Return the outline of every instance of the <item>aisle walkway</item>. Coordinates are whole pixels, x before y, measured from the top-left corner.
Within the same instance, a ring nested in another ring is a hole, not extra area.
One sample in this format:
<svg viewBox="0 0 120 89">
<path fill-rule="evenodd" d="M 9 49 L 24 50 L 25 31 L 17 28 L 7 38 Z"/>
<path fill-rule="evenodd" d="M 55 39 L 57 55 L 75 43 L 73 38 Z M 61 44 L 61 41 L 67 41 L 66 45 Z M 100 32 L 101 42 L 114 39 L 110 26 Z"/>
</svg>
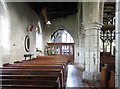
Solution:
<svg viewBox="0 0 120 89">
<path fill-rule="evenodd" d="M 78 71 L 79 70 L 75 67 L 77 66 L 72 65 L 68 65 L 68 76 L 67 74 L 68 77 L 67 78 L 66 89 L 69 89 L 69 87 L 74 87 L 71 89 L 76 88 L 85 87 L 85 84 L 82 83 L 82 77 Z"/>
</svg>

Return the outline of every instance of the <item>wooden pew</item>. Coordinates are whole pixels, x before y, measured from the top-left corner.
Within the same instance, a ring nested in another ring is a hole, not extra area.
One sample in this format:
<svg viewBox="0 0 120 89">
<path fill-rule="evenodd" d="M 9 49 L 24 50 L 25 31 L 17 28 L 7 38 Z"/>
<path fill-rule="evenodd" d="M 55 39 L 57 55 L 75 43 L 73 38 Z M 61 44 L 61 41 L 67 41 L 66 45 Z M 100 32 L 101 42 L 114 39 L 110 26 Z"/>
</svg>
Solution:
<svg viewBox="0 0 120 89">
<path fill-rule="evenodd" d="M 61 60 L 69 62 L 70 58 L 68 56 L 62 55 L 58 55 L 54 56 L 40 56 L 37 58 L 42 59 L 47 59 L 45 58 L 50 59 Z"/>
<path fill-rule="evenodd" d="M 48 67 L 50 71 L 50 69 L 56 69 L 54 70 L 58 69 L 61 69 L 63 74 L 64 85 L 65 87 L 66 78 L 67 80 L 67 76 L 66 69 L 67 71 L 66 66 L 67 65 L 61 64 L 62 65 L 58 64 L 54 64 L 56 65 L 50 64 L 35 64 L 37 63 L 31 64 L 24 64 L 18 63 L 20 64 L 16 64 L 8 66 L 9 67 L 13 68 L 12 67 L 15 69 L 18 68 L 25 68 L 23 69 L 28 68 L 35 68 L 39 69 L 37 68 L 44 69 L 42 68 L 47 69 Z M 8 67 L 4 67 L 2 68 L 6 68 Z"/>
<path fill-rule="evenodd" d="M 32 70 L 32 72 L 31 72 L 30 68 L 28 72 L 28 70 L 22 70 L 24 69 L 20 70 L 16 69 L 17 70 L 13 69 L 11 73 L 10 71 L 12 70 L 8 70 L 4 71 L 6 70 L 2 71 L 2 74 L 22 74 L 21 71 L 25 73 L 23 74 L 27 74 L 25 75 L 30 74 L 36 75 L 37 74 L 42 75 L 40 74 L 44 75 L 42 74 L 46 75 L 59 76 L 60 78 L 62 88 L 63 87 L 65 87 L 65 80 L 63 76 L 63 72 L 61 71 L 60 73 L 60 69 L 58 72 L 58 69 L 53 69 L 55 70 L 51 69 L 53 70 L 49 69 L 47 69 L 43 70 L 43 69 L 39 71 L 37 70 L 38 71 Z"/>
<path fill-rule="evenodd" d="M 58 88 L 53 86 L 49 86 L 37 85 L 0 85 L 0 87 L 3 87 L 0 89 L 60 89 Z"/>
<path fill-rule="evenodd" d="M 107 89 L 114 89 L 115 87 L 115 73 L 109 69 L 108 65 L 106 63 L 105 67 L 102 67 L 101 74 L 100 87 Z"/>
<path fill-rule="evenodd" d="M 3 66 L 8 66 L 12 64 L 9 63 L 4 63 Z"/>
<path fill-rule="evenodd" d="M 41 59 L 35 58 L 31 60 L 25 61 L 24 61 L 21 63 L 16 63 L 13 65 L 8 65 L 11 66 L 18 66 L 25 65 L 23 66 L 30 65 L 36 65 L 34 66 L 39 65 L 41 66 L 42 65 L 56 65 L 60 66 L 58 65 L 64 66 L 64 70 L 63 68 L 64 72 L 63 71 L 65 81 L 66 81 L 67 71 L 67 65 L 65 60 L 64 59 L 62 60 L 55 59 L 57 58 L 53 56 L 42 56 L 39 58 L 43 58 Z M 59 56 L 59 58 L 60 58 L 60 57 Z"/>
<path fill-rule="evenodd" d="M 45 76 L 50 75 L 55 76 L 60 78 L 60 83 L 63 88 L 64 83 L 62 71 L 61 69 L 2 69 L 2 74 L 5 75 L 18 75 L 22 74 L 20 75 L 24 74 L 29 75 L 27 74 L 36 75 L 47 75 Z"/>
<path fill-rule="evenodd" d="M 100 70 L 101 72 L 101 68 L 106 64 L 108 64 L 109 69 L 113 71 L 115 70 L 115 57 L 111 55 L 109 54 L 111 53 L 100 53 Z"/>
<path fill-rule="evenodd" d="M 34 79 L 36 80 L 31 79 L 33 80 L 27 79 L 2 79 L 2 85 L 0 85 L 2 88 L 3 89 L 47 89 L 45 88 L 51 89 L 49 88 L 56 89 L 62 89 L 57 86 L 59 86 L 59 82 L 55 80 L 38 80 Z"/>
<path fill-rule="evenodd" d="M 63 74 L 64 82 L 65 82 L 67 78 L 66 79 L 67 76 L 66 71 L 64 67 L 64 65 L 18 65 L 20 66 L 16 65 L 11 65 L 9 66 L 1 68 L 4 69 L 32 69 L 30 68 L 35 69 L 47 69 L 47 71 L 49 67 L 49 71 L 51 69 L 56 69 L 54 70 L 58 69 L 61 69 Z"/>
<path fill-rule="evenodd" d="M 32 86 L 35 86 L 35 84 L 37 88 L 38 86 L 41 87 L 56 87 L 56 89 L 59 85 L 59 83 L 57 79 L 48 80 L 44 80 L 32 79 L 33 80 L 27 79 L 2 79 L 1 82 L 2 80 L 2 84 L 3 86 L 14 85 L 14 86 L 17 85 Z"/>
<path fill-rule="evenodd" d="M 37 76 L 37 79 L 39 76 L 40 80 L 42 78 L 47 78 L 49 80 L 48 78 L 57 77 L 60 79 L 60 84 L 59 84 L 63 89 L 65 86 L 66 71 L 67 67 L 67 58 L 65 61 L 64 57 L 62 60 L 59 56 L 59 58 L 48 56 L 47 57 L 43 56 L 45 57 L 35 58 L 31 60 L 23 61 L 21 63 L 17 62 L 15 62 L 15 64 L 10 65 L 6 65 L 9 67 L 5 67 L 1 68 L 3 73 L 1 74 L 3 74 L 2 77 L 5 78 L 7 77 L 7 79 L 11 78 L 13 79 L 19 77 L 20 79 L 22 78 L 20 77 L 25 78 L 28 76 L 28 78 L 36 79 L 33 77 Z M 47 69 L 44 67 L 47 66 Z M 22 76 L 23 74 L 25 77 Z M 29 67 L 30 69 L 27 68 Z M 20 75 L 18 74 L 21 74 L 21 76 Z M 21 72 L 22 70 L 22 74 Z"/>
<path fill-rule="evenodd" d="M 107 86 L 107 78 L 106 80 L 107 74 L 107 70 L 106 66 L 104 67 L 102 67 L 101 73 L 100 86 L 100 87 L 105 89 Z"/>
<path fill-rule="evenodd" d="M 109 83 L 109 89 L 115 89 L 115 74 L 112 70 L 111 73 Z"/>
<path fill-rule="evenodd" d="M 109 81 L 111 77 L 111 71 L 114 71 L 115 73 L 115 57 L 111 55 L 109 54 L 111 53 L 106 53 L 108 52 L 104 53 L 106 52 L 100 54 L 100 66 L 101 76 L 102 78 L 101 78 L 101 82 L 105 82 L 105 87 L 107 87 L 108 89 L 109 85 Z M 105 69 L 106 74 L 105 75 L 103 71 L 102 70 L 102 69 L 105 70 L 101 67 L 105 67 L 106 64 L 106 71 Z M 103 75 L 104 76 L 106 77 L 104 79 Z M 102 85 L 101 84 L 101 86 L 102 86 Z M 102 79 L 103 78 L 103 80 Z"/>
<path fill-rule="evenodd" d="M 3 75 L 5 74 L 1 75 L 0 76 L 1 78 L 2 76 L 2 85 L 11 85 L 11 86 L 14 85 L 25 85 L 21 82 L 22 83 L 16 81 L 21 81 L 21 80 L 26 82 L 25 86 L 26 85 L 27 87 L 30 83 L 28 82 L 31 82 L 31 87 L 33 85 L 37 85 L 38 83 L 36 82 L 39 82 L 45 80 L 46 80 L 46 82 L 44 81 L 44 84 L 42 84 L 46 87 L 47 87 L 51 86 L 56 85 L 56 81 L 58 81 L 59 78 L 59 82 L 57 82 L 57 85 L 60 85 L 58 86 L 54 86 L 58 88 L 59 87 L 61 88 L 59 89 L 62 89 L 60 79 L 57 74 L 51 75 L 39 75 L 41 74 L 37 75 L 30 74 L 28 75 L 27 73 L 27 75 L 23 73 L 23 74 L 18 75 L 17 73 L 17 75 L 13 74 L 8 75 L 10 74 Z M 8 82 L 6 81 L 10 80 L 12 80 L 10 81 L 15 80 L 12 84 L 11 84 Z M 37 81 L 32 81 L 32 82 L 29 80 L 35 80 Z M 48 83 L 49 86 L 47 86 Z M 49 83 L 50 82 L 52 83 Z"/>
</svg>

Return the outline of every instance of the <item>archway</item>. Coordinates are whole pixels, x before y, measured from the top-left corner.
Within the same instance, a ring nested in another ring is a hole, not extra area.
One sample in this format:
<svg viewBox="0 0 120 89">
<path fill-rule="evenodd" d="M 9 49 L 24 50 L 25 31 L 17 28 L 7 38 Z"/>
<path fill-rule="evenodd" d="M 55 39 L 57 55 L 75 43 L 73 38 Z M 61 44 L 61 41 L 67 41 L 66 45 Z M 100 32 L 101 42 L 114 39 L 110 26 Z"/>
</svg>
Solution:
<svg viewBox="0 0 120 89">
<path fill-rule="evenodd" d="M 52 43 L 74 43 L 74 39 L 72 37 L 69 33 L 70 32 L 68 32 L 64 29 L 58 29 L 58 30 L 54 32 L 51 36 L 51 39 L 50 39 Z"/>
<path fill-rule="evenodd" d="M 64 29 L 58 29 L 58 30 L 54 32 L 51 36 L 50 41 L 51 39 L 51 43 L 46 43 L 48 44 L 48 55 L 64 55 L 70 58 L 69 59 L 70 64 L 73 64 L 74 62 L 74 40 L 70 34 Z M 50 54 L 49 52 L 50 50 L 51 52 Z"/>
</svg>

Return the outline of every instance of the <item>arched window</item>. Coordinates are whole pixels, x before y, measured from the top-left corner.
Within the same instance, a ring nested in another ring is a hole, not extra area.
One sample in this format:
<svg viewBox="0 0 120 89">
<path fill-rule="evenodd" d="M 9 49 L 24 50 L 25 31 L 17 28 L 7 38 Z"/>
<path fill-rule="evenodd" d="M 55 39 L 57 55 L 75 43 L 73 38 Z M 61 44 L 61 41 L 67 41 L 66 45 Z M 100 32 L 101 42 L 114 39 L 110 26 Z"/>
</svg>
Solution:
<svg viewBox="0 0 120 89">
<path fill-rule="evenodd" d="M 69 59 L 71 64 L 75 63 L 74 62 L 74 41 L 72 37 L 66 30 L 61 28 L 62 29 L 59 29 L 52 34 L 51 37 L 51 42 L 46 44 L 48 45 L 48 46 L 47 53 L 46 51 L 47 55 L 64 55 L 69 58 L 71 59 Z"/>
<path fill-rule="evenodd" d="M 60 29 L 58 30 L 51 35 L 51 41 L 54 43 L 74 43 L 74 41 L 72 37 L 67 31 L 63 29 Z"/>
</svg>

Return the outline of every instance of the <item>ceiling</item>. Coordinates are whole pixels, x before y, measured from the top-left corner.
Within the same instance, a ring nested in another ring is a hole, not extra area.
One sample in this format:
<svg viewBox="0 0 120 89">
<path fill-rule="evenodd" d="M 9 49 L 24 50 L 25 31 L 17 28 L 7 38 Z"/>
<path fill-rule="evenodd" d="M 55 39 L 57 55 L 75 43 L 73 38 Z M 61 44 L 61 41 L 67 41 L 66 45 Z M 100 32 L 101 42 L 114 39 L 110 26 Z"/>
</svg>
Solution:
<svg viewBox="0 0 120 89">
<path fill-rule="evenodd" d="M 105 2 L 104 7 L 103 21 L 104 24 L 107 24 L 109 20 L 111 23 L 113 23 L 113 19 L 115 16 L 115 7 L 116 3 L 114 2 Z"/>
<path fill-rule="evenodd" d="M 29 2 L 28 4 L 34 9 L 32 10 L 36 10 L 35 11 L 39 16 L 41 13 L 41 11 L 45 8 L 43 7 L 47 7 L 47 12 L 48 18 L 49 20 L 53 19 L 60 18 L 60 17 L 65 18 L 70 15 L 75 14 L 76 14 L 78 10 L 77 9 L 77 2 Z"/>
<path fill-rule="evenodd" d="M 40 15 L 45 6 L 46 8 L 47 6 L 47 12 L 48 20 L 54 19 L 62 17 L 63 18 L 65 18 L 70 15 L 75 14 L 78 12 L 77 5 L 79 4 L 76 2 L 28 2 L 28 3 L 33 10 L 39 15 Z M 113 23 L 113 19 L 115 16 L 115 2 L 105 2 L 104 7 L 103 22 L 104 24 L 108 24 L 108 20 L 109 21 L 112 23 Z"/>
</svg>

